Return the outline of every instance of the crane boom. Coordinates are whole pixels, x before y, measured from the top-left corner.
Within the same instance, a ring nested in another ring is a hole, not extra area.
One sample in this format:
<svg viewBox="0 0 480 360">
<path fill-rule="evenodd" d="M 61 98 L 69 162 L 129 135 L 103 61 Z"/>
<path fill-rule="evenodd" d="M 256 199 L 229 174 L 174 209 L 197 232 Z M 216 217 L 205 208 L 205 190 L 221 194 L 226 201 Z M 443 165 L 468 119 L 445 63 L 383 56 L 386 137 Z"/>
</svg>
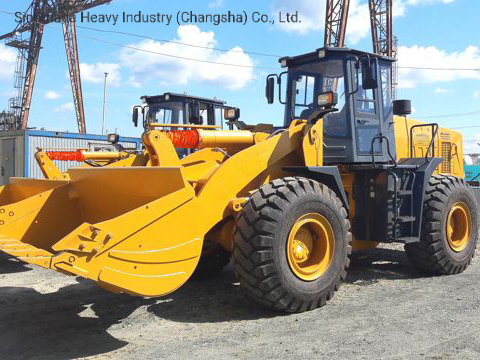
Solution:
<svg viewBox="0 0 480 360">
<path fill-rule="evenodd" d="M 397 54 L 396 47 L 396 40 L 393 35 L 393 26 L 392 21 L 393 17 L 392 4 L 392 0 L 369 0 L 369 4 L 373 52 L 377 54 L 395 58 Z M 391 71 L 390 78 L 392 97 L 395 100 L 396 87 L 397 69 L 396 62 Z"/>
<path fill-rule="evenodd" d="M 13 31 L 0 36 L 0 40 L 6 40 L 6 45 L 18 49 L 17 64 L 15 70 L 15 76 L 14 85 L 17 92 L 16 96 L 10 99 L 8 112 L 3 112 L 0 124 L 0 131 L 7 131 L 17 129 L 26 129 L 28 122 L 42 39 L 44 26 L 58 19 L 62 19 L 63 31 L 69 71 L 79 133 L 86 133 L 85 120 L 79 63 L 75 23 L 71 18 L 77 13 L 104 4 L 109 3 L 113 0 L 33 0 L 25 12 L 22 18 Z"/>
<path fill-rule="evenodd" d="M 350 0 L 326 0 L 326 17 L 324 37 L 324 47 L 344 47 L 345 43 L 345 38 L 348 15 Z"/>
</svg>

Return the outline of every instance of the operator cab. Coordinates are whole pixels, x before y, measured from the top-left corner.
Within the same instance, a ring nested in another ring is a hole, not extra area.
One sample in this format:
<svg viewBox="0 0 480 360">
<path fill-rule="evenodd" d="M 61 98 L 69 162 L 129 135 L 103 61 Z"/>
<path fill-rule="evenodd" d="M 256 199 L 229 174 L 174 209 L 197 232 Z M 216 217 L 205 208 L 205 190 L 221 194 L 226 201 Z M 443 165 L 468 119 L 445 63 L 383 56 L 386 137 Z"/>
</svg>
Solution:
<svg viewBox="0 0 480 360">
<path fill-rule="evenodd" d="M 294 119 L 305 119 L 314 122 L 323 117 L 324 163 L 329 164 L 349 164 L 372 163 L 372 147 L 375 155 L 375 163 L 386 163 L 392 161 L 395 156 L 395 146 L 390 75 L 394 59 L 347 48 L 322 48 L 310 53 L 293 57 L 280 58 L 281 67 L 289 69 L 279 75 L 268 75 L 266 93 L 269 103 L 273 103 L 275 79 L 278 85 L 279 100 L 285 107 L 284 127 L 288 127 Z M 287 87 L 283 99 L 282 84 Z"/>
<path fill-rule="evenodd" d="M 186 94 L 164 93 L 166 94 L 154 96 L 143 96 L 141 99 L 144 105 L 134 107 L 133 115 L 132 119 L 136 127 L 138 125 L 139 111 L 143 113 L 143 125 L 146 129 L 149 123 L 181 125 L 201 125 L 216 126 L 221 129 L 224 127 L 222 119 L 230 121 L 238 121 L 239 113 L 238 109 L 226 106 L 226 102 L 216 99 L 212 99 L 186 95 Z"/>
<path fill-rule="evenodd" d="M 162 95 L 141 97 L 143 105 L 134 106 L 133 111 L 132 120 L 135 126 L 138 126 L 140 111 L 142 115 L 143 126 L 146 131 L 151 124 L 165 125 L 162 129 L 172 128 L 177 125 L 175 128 L 188 129 L 189 127 L 204 126 L 211 129 L 224 129 L 224 124 L 222 119 L 226 120 L 227 125 L 231 130 L 234 125 L 239 124 L 240 110 L 237 108 L 226 106 L 226 102 L 220 100 L 186 95 L 186 94 L 166 93 Z M 177 149 L 178 156 L 182 158 L 194 152 L 194 149 L 183 149 Z M 185 125 L 185 127 L 177 126 L 179 125 Z"/>
</svg>

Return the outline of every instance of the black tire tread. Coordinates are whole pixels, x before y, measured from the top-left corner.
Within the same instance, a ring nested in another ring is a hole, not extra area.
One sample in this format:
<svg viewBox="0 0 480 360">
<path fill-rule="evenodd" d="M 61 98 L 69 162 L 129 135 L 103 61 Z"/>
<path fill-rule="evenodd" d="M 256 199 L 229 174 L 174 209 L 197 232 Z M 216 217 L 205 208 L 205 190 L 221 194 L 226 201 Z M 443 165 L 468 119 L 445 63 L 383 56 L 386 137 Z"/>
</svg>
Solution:
<svg viewBox="0 0 480 360">
<path fill-rule="evenodd" d="M 454 176 L 446 175 L 433 175 L 430 180 L 426 192 L 426 197 L 424 203 L 421 237 L 421 241 L 416 243 L 406 244 L 405 248 L 407 256 L 412 263 L 421 270 L 430 273 L 442 275 L 453 274 L 457 274 L 463 272 L 470 264 L 475 252 L 473 251 L 465 262 L 456 265 L 449 261 L 444 247 L 442 243 L 442 234 L 443 228 L 441 227 L 442 219 L 442 210 L 454 188 L 462 187 L 469 189 L 464 180 Z"/>
<path fill-rule="evenodd" d="M 263 186 L 252 195 L 237 219 L 234 234 L 235 245 L 233 255 L 233 262 L 235 271 L 241 285 L 245 289 L 248 296 L 264 306 L 287 312 L 300 312 L 314 309 L 323 305 L 333 297 L 334 292 L 338 290 L 342 281 L 345 277 L 349 262 L 351 236 L 348 215 L 340 200 L 333 191 L 326 186 L 313 180 L 299 177 L 288 177 L 274 180 L 270 183 Z M 344 232 L 347 236 L 348 245 L 343 267 L 338 276 L 328 289 L 315 301 L 304 301 L 292 297 L 281 285 L 274 268 L 272 253 L 272 239 L 275 229 L 275 223 L 280 216 L 282 210 L 287 207 L 294 197 L 303 193 L 314 193 L 319 194 L 338 210 L 343 219 Z"/>
</svg>

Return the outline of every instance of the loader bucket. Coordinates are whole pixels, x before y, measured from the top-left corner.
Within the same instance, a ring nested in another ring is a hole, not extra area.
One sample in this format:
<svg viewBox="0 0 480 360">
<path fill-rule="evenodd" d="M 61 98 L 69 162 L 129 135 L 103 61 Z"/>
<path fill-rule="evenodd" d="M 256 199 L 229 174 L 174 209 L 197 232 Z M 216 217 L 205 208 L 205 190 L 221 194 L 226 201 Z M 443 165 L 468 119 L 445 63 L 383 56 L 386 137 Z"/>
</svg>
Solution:
<svg viewBox="0 0 480 360">
<path fill-rule="evenodd" d="M 178 288 L 190 277 L 196 266 L 201 252 L 203 240 L 202 226 L 203 216 L 192 186 L 184 179 L 181 167 L 104 167 L 100 168 L 78 168 L 69 170 L 71 181 L 59 181 L 15 179 L 8 185 L 0 189 L 0 250 L 24 261 L 70 274 L 90 278 L 109 290 L 149 296 L 164 295 Z M 187 225 L 179 227 L 183 222 Z"/>
</svg>

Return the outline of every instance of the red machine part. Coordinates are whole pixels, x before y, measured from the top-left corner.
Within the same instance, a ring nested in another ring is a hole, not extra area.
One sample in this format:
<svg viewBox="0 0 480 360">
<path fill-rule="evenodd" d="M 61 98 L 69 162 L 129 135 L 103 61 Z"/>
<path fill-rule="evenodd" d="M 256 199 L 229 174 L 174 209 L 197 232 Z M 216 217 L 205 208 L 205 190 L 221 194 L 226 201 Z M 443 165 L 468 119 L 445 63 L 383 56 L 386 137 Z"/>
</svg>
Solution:
<svg viewBox="0 0 480 360">
<path fill-rule="evenodd" d="M 165 131 L 164 133 L 169 137 L 173 144 L 175 148 L 197 148 L 199 144 L 200 140 L 200 136 L 198 131 L 194 129 L 190 130 L 177 130 Z"/>
<path fill-rule="evenodd" d="M 47 151 L 46 154 L 51 160 L 68 161 L 73 161 L 82 162 L 85 160 L 81 149 L 76 151 Z"/>
</svg>

